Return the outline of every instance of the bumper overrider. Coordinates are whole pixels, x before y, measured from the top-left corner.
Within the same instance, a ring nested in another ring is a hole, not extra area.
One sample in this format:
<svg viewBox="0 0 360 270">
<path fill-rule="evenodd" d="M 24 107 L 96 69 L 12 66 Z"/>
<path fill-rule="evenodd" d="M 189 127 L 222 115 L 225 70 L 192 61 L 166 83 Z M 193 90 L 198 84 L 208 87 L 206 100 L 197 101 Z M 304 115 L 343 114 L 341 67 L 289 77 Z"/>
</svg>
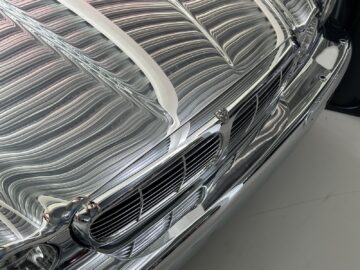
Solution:
<svg viewBox="0 0 360 270">
<path fill-rule="evenodd" d="M 269 63 L 269 57 L 256 65 L 254 75 L 235 84 L 230 94 L 217 98 L 205 113 L 198 113 L 195 127 L 185 124 L 171 135 L 171 140 L 181 142 L 178 149 L 172 149 L 170 143 L 168 154 L 154 162 L 150 177 L 145 173 L 139 179 L 158 177 L 156 168 L 169 163 L 184 175 L 190 167 L 197 173 L 188 179 L 184 176 L 176 190 L 146 212 L 144 208 L 145 193 L 148 189 L 159 197 L 156 188 L 165 190 L 170 184 L 153 181 L 145 184 L 123 183 L 95 196 L 92 200 L 80 197 L 67 204 L 52 202 L 43 214 L 43 222 L 36 232 L 23 239 L 11 242 L 0 248 L 0 267 L 23 267 L 30 263 L 40 269 L 168 269 L 180 265 L 211 232 L 240 206 L 247 197 L 282 160 L 316 119 L 342 78 L 351 59 L 351 44 L 346 40 L 330 41 L 317 29 L 322 19 L 328 15 L 332 1 L 315 1 L 319 6 L 310 1 L 302 1 L 308 4 L 309 16 L 301 16 L 302 9 L 290 1 L 279 1 L 277 8 L 272 10 L 274 14 L 285 14 L 280 23 L 291 26 L 287 31 L 292 37 L 283 41 Z M 112 229 L 112 214 L 121 210 L 126 213 L 137 206 L 141 205 L 138 221 Z M 211 153 L 195 161 L 195 166 L 190 161 L 194 150 Z M 243 134 L 234 132 L 235 122 L 241 131 L 244 125 L 238 120 L 247 119 Z M 230 105 L 218 108 L 222 97 L 226 102 L 234 96 Z M 234 93 L 241 91 L 235 87 L 246 89 L 240 97 Z M 261 6 L 266 6 L 264 1 L 255 1 Z M 232 138 L 233 134 L 239 135 L 239 140 Z M 127 199 L 118 201 L 123 195 Z M 269 70 L 265 75 L 261 70 Z M 268 17 L 274 19 L 274 15 Z"/>
</svg>

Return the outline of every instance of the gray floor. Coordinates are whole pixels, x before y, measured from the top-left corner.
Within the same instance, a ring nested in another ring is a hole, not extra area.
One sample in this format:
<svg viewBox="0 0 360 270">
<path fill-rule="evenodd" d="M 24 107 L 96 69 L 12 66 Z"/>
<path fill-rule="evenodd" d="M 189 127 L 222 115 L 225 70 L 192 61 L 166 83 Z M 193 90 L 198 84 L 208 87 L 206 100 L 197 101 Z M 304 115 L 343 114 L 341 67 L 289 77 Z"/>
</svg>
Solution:
<svg viewBox="0 0 360 270">
<path fill-rule="evenodd" d="M 209 241 L 183 268 L 183 270 L 203 269 L 290 270 L 304 269 L 329 270 L 347 270 L 360 269 L 360 119 L 332 112 L 325 111 L 313 127 L 283 164 L 247 202 L 237 215 L 232 217 L 222 228 L 214 233 Z"/>
</svg>

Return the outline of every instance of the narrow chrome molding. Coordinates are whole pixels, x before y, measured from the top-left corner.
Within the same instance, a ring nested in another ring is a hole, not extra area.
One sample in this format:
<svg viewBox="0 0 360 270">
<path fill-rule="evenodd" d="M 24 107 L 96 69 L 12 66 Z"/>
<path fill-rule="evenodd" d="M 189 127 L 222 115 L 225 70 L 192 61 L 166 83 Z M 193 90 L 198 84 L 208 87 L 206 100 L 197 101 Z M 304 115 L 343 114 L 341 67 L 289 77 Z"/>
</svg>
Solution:
<svg viewBox="0 0 360 270">
<path fill-rule="evenodd" d="M 109 19 L 88 3 L 83 0 L 58 0 L 58 2 L 62 4 L 70 10 L 79 16 L 99 31 L 117 46 L 121 50 L 129 56 L 132 60 L 139 67 L 149 80 L 154 89 L 159 103 L 170 116 L 173 122 L 168 131 L 168 135 L 180 127 L 180 123 L 177 112 L 178 106 L 178 98 L 174 87 L 162 69 L 148 53 L 126 33 Z"/>
</svg>

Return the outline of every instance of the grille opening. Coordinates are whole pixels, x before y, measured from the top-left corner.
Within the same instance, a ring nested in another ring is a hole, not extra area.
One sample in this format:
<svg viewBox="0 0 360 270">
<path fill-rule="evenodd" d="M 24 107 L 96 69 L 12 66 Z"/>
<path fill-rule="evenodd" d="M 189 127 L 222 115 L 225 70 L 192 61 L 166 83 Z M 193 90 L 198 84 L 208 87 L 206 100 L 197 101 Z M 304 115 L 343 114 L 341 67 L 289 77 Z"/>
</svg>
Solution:
<svg viewBox="0 0 360 270">
<path fill-rule="evenodd" d="M 137 256 L 142 252 L 143 252 L 160 237 L 172 226 L 187 214 L 198 206 L 202 201 L 204 197 L 204 190 L 205 189 L 201 188 L 189 195 L 184 198 L 179 199 L 175 204 L 171 205 L 167 211 L 154 219 L 153 222 L 141 228 L 142 229 L 135 234 L 130 237 L 123 245 L 119 247 L 120 252 L 117 256 L 123 259 L 128 259 L 133 258 Z M 150 251 L 154 249 L 150 249 Z"/>
<path fill-rule="evenodd" d="M 202 171 L 202 169 L 214 159 L 218 153 L 220 146 L 220 136 L 216 136 L 208 140 L 203 140 L 194 150 L 189 152 L 190 153 L 185 154 L 186 170 L 186 181 L 190 180 L 193 176 Z"/>
<path fill-rule="evenodd" d="M 269 86 L 264 89 L 259 95 L 258 100 L 259 98 L 259 108 L 258 110 L 260 111 L 265 108 L 274 100 L 280 88 L 281 84 L 281 75 L 279 75 L 271 82 Z"/>
<path fill-rule="evenodd" d="M 173 163 L 168 166 L 158 174 L 154 176 L 152 181 L 145 186 L 142 190 L 143 198 L 143 211 L 145 212 L 149 210 L 158 203 L 171 194 L 179 190 L 181 184 L 184 177 L 184 164 L 181 157 Z"/>
<path fill-rule="evenodd" d="M 114 233 L 121 228 L 126 226 L 126 225 L 136 221 L 139 217 L 140 213 L 141 205 L 140 195 L 137 193 L 134 194 L 118 204 L 109 211 L 105 212 L 101 215 L 91 224 L 90 228 L 92 236 L 96 239 L 101 239 L 110 235 Z"/>
<path fill-rule="evenodd" d="M 243 138 L 246 131 L 251 123 L 254 116 L 256 112 L 257 103 L 256 96 L 255 98 L 249 99 L 244 106 L 242 106 L 239 110 L 238 114 L 237 114 L 232 126 L 230 138 L 230 141 L 233 141 L 235 139 L 241 140 Z"/>
<path fill-rule="evenodd" d="M 141 222 L 144 215 L 150 213 L 151 210 L 156 211 L 169 204 L 176 199 L 176 194 L 186 187 L 183 185 L 193 179 L 197 175 L 205 170 L 215 159 L 220 151 L 221 143 L 221 138 L 219 134 L 215 134 L 196 142 L 172 160 L 165 164 L 127 198 L 115 204 L 115 206 L 100 214 L 98 218 L 90 225 L 90 233 L 95 240 L 100 241 L 105 241 L 119 231 L 131 224 L 135 226 Z"/>
<path fill-rule="evenodd" d="M 269 108 L 270 104 L 273 104 L 280 89 L 282 80 L 282 76 L 280 72 L 272 81 L 263 87 L 253 96 L 246 101 L 244 105 L 237 110 L 237 114 L 233 123 L 230 136 L 230 148 L 243 141 L 247 138 L 252 128 L 259 123 L 262 123 L 265 118 L 269 116 L 271 112 L 268 108 Z M 287 70 L 288 66 L 284 68 Z"/>
</svg>

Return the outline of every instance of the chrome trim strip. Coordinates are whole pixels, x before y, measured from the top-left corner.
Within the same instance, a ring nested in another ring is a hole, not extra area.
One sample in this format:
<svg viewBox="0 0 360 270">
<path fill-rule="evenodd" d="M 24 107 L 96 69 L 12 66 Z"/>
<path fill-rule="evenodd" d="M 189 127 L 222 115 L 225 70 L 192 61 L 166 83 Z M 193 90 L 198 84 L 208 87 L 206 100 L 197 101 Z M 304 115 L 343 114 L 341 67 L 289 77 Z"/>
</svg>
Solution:
<svg viewBox="0 0 360 270">
<path fill-rule="evenodd" d="M 140 196 L 140 208 L 139 215 L 137 221 L 139 221 L 143 213 L 144 205 L 143 190 L 140 188 L 139 187 L 138 192 Z"/>
</svg>

